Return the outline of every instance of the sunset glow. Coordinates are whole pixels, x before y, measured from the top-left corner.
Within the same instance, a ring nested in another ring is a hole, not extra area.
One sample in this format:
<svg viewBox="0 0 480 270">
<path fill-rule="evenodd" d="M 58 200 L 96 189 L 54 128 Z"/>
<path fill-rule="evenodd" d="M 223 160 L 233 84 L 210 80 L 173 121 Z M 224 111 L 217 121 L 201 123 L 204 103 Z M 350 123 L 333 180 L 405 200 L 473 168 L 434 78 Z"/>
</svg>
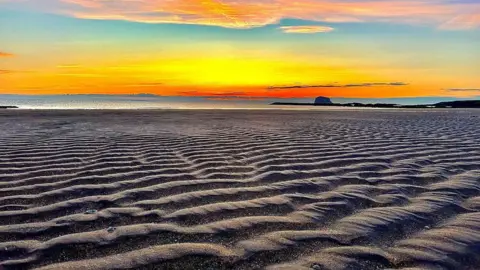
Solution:
<svg viewBox="0 0 480 270">
<path fill-rule="evenodd" d="M 314 0 L 298 1 L 276 0 L 245 1 L 185 0 L 172 1 L 160 0 L 145 1 L 57 0 L 0 0 L 0 94 L 127 94 L 146 93 L 177 96 L 244 97 L 314 97 L 320 95 L 335 97 L 398 97 L 441 96 L 464 97 L 480 96 L 480 4 L 475 1 L 422 0 L 418 1 L 354 1 Z"/>
</svg>

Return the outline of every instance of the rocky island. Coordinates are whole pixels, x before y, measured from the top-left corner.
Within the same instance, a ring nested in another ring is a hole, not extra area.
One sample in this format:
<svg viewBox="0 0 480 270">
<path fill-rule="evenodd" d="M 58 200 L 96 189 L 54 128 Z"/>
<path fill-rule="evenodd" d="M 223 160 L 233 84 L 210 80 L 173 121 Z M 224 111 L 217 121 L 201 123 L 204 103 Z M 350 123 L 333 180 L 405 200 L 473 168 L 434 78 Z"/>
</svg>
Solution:
<svg viewBox="0 0 480 270">
<path fill-rule="evenodd" d="M 321 96 L 316 98 L 314 104 L 317 105 L 326 105 L 333 104 L 333 103 L 330 99 L 330 98 L 325 97 Z"/>
</svg>

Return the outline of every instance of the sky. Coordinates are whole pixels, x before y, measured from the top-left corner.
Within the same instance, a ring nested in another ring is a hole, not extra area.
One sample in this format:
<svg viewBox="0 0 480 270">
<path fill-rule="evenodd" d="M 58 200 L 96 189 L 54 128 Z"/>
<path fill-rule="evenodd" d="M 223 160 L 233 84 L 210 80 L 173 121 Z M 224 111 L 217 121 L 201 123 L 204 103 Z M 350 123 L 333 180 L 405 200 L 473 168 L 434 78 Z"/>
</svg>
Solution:
<svg viewBox="0 0 480 270">
<path fill-rule="evenodd" d="M 354 98 L 438 97 L 469 98 L 480 97 L 480 0 L 298 0 L 105 0 L 0 0 L 0 94 L 42 95 L 57 94 L 132 94 L 147 93 L 168 96 L 201 96 L 218 99 L 309 98 L 319 96 Z"/>
</svg>

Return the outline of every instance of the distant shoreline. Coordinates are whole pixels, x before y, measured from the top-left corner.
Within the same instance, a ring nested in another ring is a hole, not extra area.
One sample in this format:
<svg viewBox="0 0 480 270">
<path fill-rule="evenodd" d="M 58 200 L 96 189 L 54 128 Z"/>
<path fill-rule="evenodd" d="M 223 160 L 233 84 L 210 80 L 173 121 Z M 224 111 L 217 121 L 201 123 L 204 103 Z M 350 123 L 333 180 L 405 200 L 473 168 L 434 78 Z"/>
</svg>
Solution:
<svg viewBox="0 0 480 270">
<path fill-rule="evenodd" d="M 420 109 L 443 108 L 480 108 L 480 100 L 475 100 L 471 101 L 460 101 L 442 102 L 434 104 L 407 105 L 396 104 L 378 103 L 373 104 L 353 103 L 347 103 L 343 104 L 335 103 L 327 103 L 323 104 L 315 103 L 294 103 L 276 102 L 269 104 L 275 106 L 312 106 L 319 107 L 317 106 L 332 107 L 332 106 L 339 107 L 345 107 L 368 108 L 399 108 Z"/>
</svg>

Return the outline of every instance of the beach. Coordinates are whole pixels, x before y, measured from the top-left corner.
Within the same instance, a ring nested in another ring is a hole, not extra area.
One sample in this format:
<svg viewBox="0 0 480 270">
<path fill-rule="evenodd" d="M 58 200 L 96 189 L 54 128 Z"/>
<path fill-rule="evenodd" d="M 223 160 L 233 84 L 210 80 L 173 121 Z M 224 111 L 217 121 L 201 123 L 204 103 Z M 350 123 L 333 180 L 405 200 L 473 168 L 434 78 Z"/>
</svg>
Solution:
<svg viewBox="0 0 480 270">
<path fill-rule="evenodd" d="M 467 269 L 480 269 L 480 110 L 433 109 L 429 110 L 294 110 L 0 110 L 0 269 L 220 269 Z"/>
</svg>

